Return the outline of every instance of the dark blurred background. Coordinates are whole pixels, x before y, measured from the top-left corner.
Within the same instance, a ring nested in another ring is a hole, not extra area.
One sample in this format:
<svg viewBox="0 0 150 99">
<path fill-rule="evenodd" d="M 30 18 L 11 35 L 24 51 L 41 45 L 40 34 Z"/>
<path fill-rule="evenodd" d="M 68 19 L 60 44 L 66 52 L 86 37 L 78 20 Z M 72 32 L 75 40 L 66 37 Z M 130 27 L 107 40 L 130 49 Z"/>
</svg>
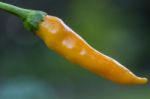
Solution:
<svg viewBox="0 0 150 99">
<path fill-rule="evenodd" d="M 22 22 L 16 17 L 5 12 L 0 10 L 0 99 L 150 99 L 150 84 L 139 86 L 124 86 L 115 84 L 107 80 L 105 80 L 78 66 L 70 63 L 52 51 L 47 48 L 41 40 L 33 35 L 33 33 L 27 31 L 23 26 Z M 150 78 L 150 51 L 149 53 L 150 47 L 150 0 L 0 0 L 15 5 L 26 8 L 42 10 L 52 15 L 57 16 L 61 18 L 90 44 L 98 50 L 116 59 L 136 74 L 140 76 L 145 76 Z"/>
</svg>

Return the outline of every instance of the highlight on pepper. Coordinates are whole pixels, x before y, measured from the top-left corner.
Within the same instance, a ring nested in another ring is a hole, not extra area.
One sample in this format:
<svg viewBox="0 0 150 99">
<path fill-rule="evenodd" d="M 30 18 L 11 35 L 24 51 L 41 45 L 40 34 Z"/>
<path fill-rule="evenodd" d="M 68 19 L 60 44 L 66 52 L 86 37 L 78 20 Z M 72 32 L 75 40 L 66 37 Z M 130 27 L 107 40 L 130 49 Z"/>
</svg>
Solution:
<svg viewBox="0 0 150 99">
<path fill-rule="evenodd" d="M 73 63 L 77 64 L 90 71 L 106 79 L 110 80 L 119 84 L 127 84 L 131 85 L 144 84 L 148 82 L 147 78 L 139 77 L 132 73 L 131 71 L 115 60 L 103 54 L 95 49 L 91 46 L 80 36 L 70 28 L 59 18 L 54 16 L 48 15 L 44 12 L 40 11 L 25 9 L 8 4 L 1 2 L 0 3 L 0 9 L 1 9 L 17 16 L 23 21 L 26 28 L 30 31 L 34 33 L 46 44 L 49 49 L 51 49 L 69 61 Z"/>
</svg>

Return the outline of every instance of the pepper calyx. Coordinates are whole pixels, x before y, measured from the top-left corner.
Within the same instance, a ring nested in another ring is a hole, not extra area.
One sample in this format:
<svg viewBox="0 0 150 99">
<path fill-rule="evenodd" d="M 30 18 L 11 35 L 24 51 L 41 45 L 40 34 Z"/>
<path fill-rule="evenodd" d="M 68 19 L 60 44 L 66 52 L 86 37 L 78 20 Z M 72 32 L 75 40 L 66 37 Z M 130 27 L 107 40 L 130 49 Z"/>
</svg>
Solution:
<svg viewBox="0 0 150 99">
<path fill-rule="evenodd" d="M 36 32 L 38 29 L 40 22 L 41 22 L 45 19 L 44 18 L 47 14 L 45 12 L 39 11 L 31 11 L 27 16 L 24 20 L 23 18 L 25 29 L 26 27 L 29 31 L 34 32 Z"/>
</svg>

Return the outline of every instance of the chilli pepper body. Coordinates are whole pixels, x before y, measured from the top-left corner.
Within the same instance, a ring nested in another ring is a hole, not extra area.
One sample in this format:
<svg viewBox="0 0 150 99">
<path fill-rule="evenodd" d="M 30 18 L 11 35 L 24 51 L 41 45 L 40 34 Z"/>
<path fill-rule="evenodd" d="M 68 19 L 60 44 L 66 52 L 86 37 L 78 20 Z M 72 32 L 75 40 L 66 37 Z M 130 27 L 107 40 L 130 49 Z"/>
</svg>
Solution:
<svg viewBox="0 0 150 99">
<path fill-rule="evenodd" d="M 129 70 L 115 60 L 99 52 L 92 47 L 81 37 L 65 24 L 62 20 L 58 18 L 53 16 L 49 16 L 45 13 L 44 12 L 31 10 L 19 8 L 15 6 L 0 2 L 0 9 L 2 9 L 6 11 L 16 15 L 20 17 L 24 22 L 25 27 L 29 30 L 33 32 L 44 41 L 44 42 L 48 47 L 49 48 L 63 56 L 65 58 L 73 63 L 77 64 L 98 75 L 102 77 L 120 84 L 144 84 L 147 82 L 147 78 L 144 78 L 138 77 Z"/>
<path fill-rule="evenodd" d="M 64 57 L 68 60 L 76 64 L 78 64 L 87 69 L 103 77 L 118 83 L 123 84 L 143 84 L 147 82 L 147 79 L 138 77 L 136 76 L 129 70 L 113 59 L 99 52 L 93 48 L 84 40 L 77 34 L 71 29 L 66 25 L 64 23 L 62 20 L 56 17 L 52 16 L 45 16 L 44 21 L 39 24 L 39 28 L 37 32 L 36 33 L 45 43 L 48 47 L 48 48 L 52 49 L 63 56 Z"/>
</svg>

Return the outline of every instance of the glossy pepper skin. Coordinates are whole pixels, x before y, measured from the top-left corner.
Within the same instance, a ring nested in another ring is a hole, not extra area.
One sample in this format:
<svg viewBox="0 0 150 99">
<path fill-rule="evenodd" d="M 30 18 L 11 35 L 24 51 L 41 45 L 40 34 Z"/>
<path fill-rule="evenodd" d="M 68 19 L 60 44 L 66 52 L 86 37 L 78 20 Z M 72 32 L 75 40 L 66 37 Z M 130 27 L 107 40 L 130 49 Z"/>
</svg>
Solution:
<svg viewBox="0 0 150 99">
<path fill-rule="evenodd" d="M 46 15 L 46 13 L 40 11 L 36 11 L 23 9 L 10 5 L 3 3 L 0 2 L 0 9 L 4 9 L 4 10 L 12 13 L 20 17 L 24 22 L 24 23 L 28 30 L 35 32 L 36 35 L 41 38 L 48 47 L 50 49 L 58 53 L 65 58 L 73 63 L 77 64 L 90 71 L 102 77 L 117 83 L 122 84 L 130 84 L 128 85 L 145 84 L 148 80 L 145 78 L 138 77 L 135 75 L 129 70 L 115 60 L 99 52 L 92 47 L 81 37 L 70 28 L 60 19 L 56 17 Z M 8 9 L 11 8 L 15 9 L 16 10 Z M 24 12 L 25 13 L 20 13 L 20 12 Z"/>
<path fill-rule="evenodd" d="M 61 55 L 68 60 L 76 64 L 78 64 L 87 69 L 105 78 L 113 81 L 120 84 L 143 84 L 147 82 L 148 81 L 144 78 L 141 78 L 136 76 L 130 71 L 119 63 L 113 59 L 99 52 L 93 48 L 84 40 L 64 23 L 62 20 L 56 17 L 52 16 L 45 16 L 44 19 L 44 21 L 39 24 L 39 28 L 37 32 L 36 33 L 45 43 L 48 47 Z"/>
</svg>

